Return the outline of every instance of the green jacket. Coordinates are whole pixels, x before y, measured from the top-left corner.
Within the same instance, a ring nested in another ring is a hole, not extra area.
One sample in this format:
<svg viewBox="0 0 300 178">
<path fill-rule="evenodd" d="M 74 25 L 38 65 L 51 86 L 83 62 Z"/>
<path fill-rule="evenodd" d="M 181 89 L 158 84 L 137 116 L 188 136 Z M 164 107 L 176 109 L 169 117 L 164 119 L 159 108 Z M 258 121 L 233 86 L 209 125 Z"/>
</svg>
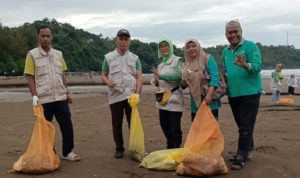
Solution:
<svg viewBox="0 0 300 178">
<path fill-rule="evenodd" d="M 262 92 L 261 76 L 260 75 L 262 61 L 261 56 L 260 50 L 256 44 L 250 41 L 243 39 L 239 45 L 235 49 L 231 49 L 230 47 L 225 48 L 222 55 L 223 63 L 227 75 L 228 95 L 230 97 L 236 97 L 250 95 L 257 94 Z M 234 61 L 237 59 L 236 54 L 240 54 L 244 56 L 246 61 L 249 65 L 249 69 L 245 69 L 234 64 Z"/>
</svg>

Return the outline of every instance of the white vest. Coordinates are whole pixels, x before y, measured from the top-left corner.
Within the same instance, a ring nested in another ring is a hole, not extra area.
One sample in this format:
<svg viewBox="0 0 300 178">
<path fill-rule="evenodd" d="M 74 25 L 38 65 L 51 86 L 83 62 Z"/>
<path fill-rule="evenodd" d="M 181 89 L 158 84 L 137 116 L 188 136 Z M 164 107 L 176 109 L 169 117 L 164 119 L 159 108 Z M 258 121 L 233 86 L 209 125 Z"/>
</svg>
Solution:
<svg viewBox="0 0 300 178">
<path fill-rule="evenodd" d="M 137 75 L 136 67 L 136 63 L 138 59 L 138 56 L 128 51 L 123 55 L 120 55 L 116 50 L 113 51 L 105 55 L 105 59 L 107 62 L 109 67 L 109 71 L 108 76 L 109 80 L 113 80 L 117 85 L 113 88 L 109 88 L 108 95 L 109 104 L 111 104 L 128 99 L 136 90 L 136 73 Z"/>
<path fill-rule="evenodd" d="M 39 102 L 42 104 L 57 101 L 67 100 L 67 90 L 63 83 L 62 77 L 63 73 L 62 68 L 62 61 L 63 59 L 62 52 L 51 48 L 48 54 L 41 48 L 39 47 L 29 51 L 29 53 L 32 57 L 34 62 L 35 68 L 35 79 L 37 94 L 39 98 Z"/>
<path fill-rule="evenodd" d="M 183 92 L 180 87 L 178 90 L 174 91 L 169 99 L 167 104 L 163 106 L 156 102 L 156 107 L 160 108 L 159 109 L 171 111 L 183 112 L 184 108 L 184 101 Z M 166 64 L 162 63 L 159 64 L 158 67 L 159 74 L 173 74 L 177 72 L 177 64 L 180 59 L 181 58 L 174 55 L 173 55 Z M 175 81 L 169 82 L 161 80 L 159 80 L 159 87 L 161 91 L 171 90 L 177 86 L 178 86 L 180 81 Z"/>
</svg>

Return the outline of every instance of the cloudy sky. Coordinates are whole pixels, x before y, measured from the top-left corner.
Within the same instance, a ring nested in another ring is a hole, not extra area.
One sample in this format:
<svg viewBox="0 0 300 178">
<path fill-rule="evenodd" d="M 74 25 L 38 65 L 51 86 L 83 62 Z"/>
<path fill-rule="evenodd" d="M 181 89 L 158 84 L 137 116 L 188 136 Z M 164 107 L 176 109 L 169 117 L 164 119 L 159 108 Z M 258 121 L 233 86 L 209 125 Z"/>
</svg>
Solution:
<svg viewBox="0 0 300 178">
<path fill-rule="evenodd" d="M 245 1 L 225 0 L 129 0 L 39 0 L 1 0 L 0 5 L 0 23 L 5 26 L 13 27 L 21 25 L 26 22 L 31 22 L 45 18 L 54 19 L 62 23 L 69 23 L 77 28 L 81 28 L 92 33 L 101 34 L 105 37 L 114 37 L 118 29 L 125 28 L 131 32 L 132 38 L 140 40 L 144 42 L 156 42 L 162 37 L 168 37 L 180 48 L 186 39 L 192 37 L 196 37 L 204 47 L 227 44 L 224 34 L 224 28 L 226 21 L 233 19 L 239 19 L 243 29 L 243 36 L 256 42 L 260 42 L 264 45 L 293 45 L 300 50 L 300 0 L 249 0 Z"/>
</svg>

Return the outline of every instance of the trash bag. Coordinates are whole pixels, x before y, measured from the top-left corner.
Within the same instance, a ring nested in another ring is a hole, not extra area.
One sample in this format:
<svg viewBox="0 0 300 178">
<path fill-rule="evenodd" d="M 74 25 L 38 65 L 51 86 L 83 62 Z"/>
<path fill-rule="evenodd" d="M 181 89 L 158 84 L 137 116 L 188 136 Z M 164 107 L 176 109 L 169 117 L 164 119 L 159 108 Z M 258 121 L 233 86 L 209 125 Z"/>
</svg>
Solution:
<svg viewBox="0 0 300 178">
<path fill-rule="evenodd" d="M 276 103 L 279 104 L 286 104 L 291 105 L 295 104 L 294 99 L 292 98 L 280 98 L 278 102 Z"/>
<path fill-rule="evenodd" d="M 227 173 L 228 169 L 226 165 L 222 156 L 222 153 L 224 149 L 224 138 L 219 127 L 218 123 L 212 114 L 210 108 L 204 101 L 200 107 L 197 113 L 189 131 L 184 145 L 183 152 L 183 157 L 182 161 L 178 166 L 176 170 L 176 174 L 181 175 L 204 176 L 208 176 Z"/>
<path fill-rule="evenodd" d="M 129 149 L 129 155 L 131 159 L 138 161 L 142 161 L 144 157 L 145 153 L 144 138 L 144 133 L 141 122 L 138 110 L 137 105 L 139 101 L 139 95 L 135 94 L 133 94 L 128 100 L 129 103 L 132 109 L 131 115 L 130 128 L 129 146 L 128 151 Z"/>
<path fill-rule="evenodd" d="M 145 157 L 140 165 L 141 166 L 148 169 L 155 170 L 165 171 L 176 170 L 176 168 L 178 165 L 182 160 L 183 148 L 175 148 L 177 149 L 173 149 L 161 150 L 152 152 Z"/>
<path fill-rule="evenodd" d="M 11 172 L 17 172 L 31 174 L 39 174 L 51 172 L 59 168 L 60 164 L 60 158 L 55 154 L 53 146 L 54 146 L 55 134 L 55 128 L 53 124 L 45 119 L 42 105 L 38 105 L 37 107 L 33 107 L 33 112 L 36 118 L 35 124 L 31 138 L 28 146 L 26 151 L 18 160 L 18 161 L 13 164 Z"/>
</svg>

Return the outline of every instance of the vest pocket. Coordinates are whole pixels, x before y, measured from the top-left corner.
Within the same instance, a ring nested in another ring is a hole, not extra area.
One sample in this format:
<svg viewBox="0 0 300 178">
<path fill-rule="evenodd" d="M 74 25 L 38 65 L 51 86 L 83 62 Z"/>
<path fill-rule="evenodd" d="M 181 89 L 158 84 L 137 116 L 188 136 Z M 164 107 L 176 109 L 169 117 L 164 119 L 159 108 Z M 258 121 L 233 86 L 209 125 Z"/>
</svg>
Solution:
<svg viewBox="0 0 300 178">
<path fill-rule="evenodd" d="M 128 64 L 129 72 L 130 74 L 135 75 L 136 73 L 136 67 L 134 62 L 132 61 L 128 61 L 127 64 Z"/>
<path fill-rule="evenodd" d="M 110 80 L 114 80 L 114 81 L 118 80 L 122 80 L 122 72 L 121 67 L 122 67 L 120 62 L 118 61 L 112 61 L 110 64 L 109 70 Z"/>
<path fill-rule="evenodd" d="M 63 71 L 62 73 L 62 64 L 60 60 L 55 60 L 54 65 L 55 70 L 56 74 L 62 75 Z"/>
<path fill-rule="evenodd" d="M 110 69 L 109 70 L 111 71 L 108 71 L 112 74 L 117 73 L 121 71 L 121 65 L 119 61 L 112 61 L 110 65 Z"/>
</svg>

